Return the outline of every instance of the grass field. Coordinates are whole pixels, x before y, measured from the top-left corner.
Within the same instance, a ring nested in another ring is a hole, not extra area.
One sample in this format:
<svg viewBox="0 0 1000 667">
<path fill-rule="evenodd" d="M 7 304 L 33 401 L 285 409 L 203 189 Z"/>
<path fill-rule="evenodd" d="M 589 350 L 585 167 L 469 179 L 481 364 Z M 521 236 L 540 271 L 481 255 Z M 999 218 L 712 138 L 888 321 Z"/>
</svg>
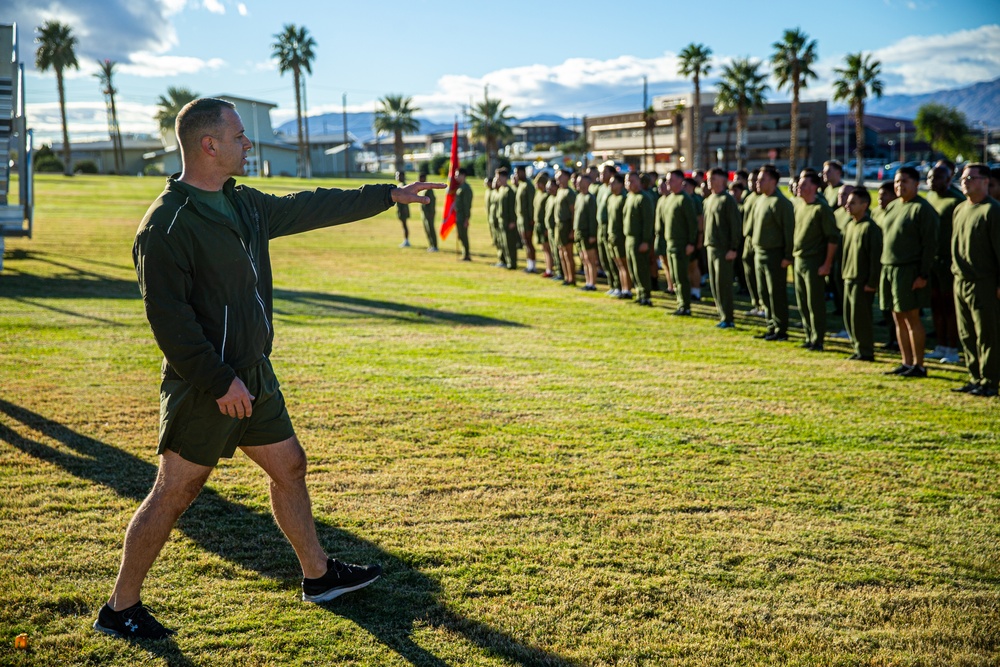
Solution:
<svg viewBox="0 0 1000 667">
<path fill-rule="evenodd" d="M 999 665 L 1000 653 L 1000 403 L 951 393 L 964 374 L 959 367 L 934 368 L 926 381 L 883 376 L 894 356 L 869 365 L 845 362 L 846 346 L 832 341 L 822 354 L 753 339 L 761 320 L 739 320 L 737 331 L 717 331 L 710 303 L 697 304 L 695 318 L 672 318 L 660 293 L 654 309 L 643 309 L 524 274 L 492 269 L 479 191 L 474 205 L 473 263 L 456 262 L 453 252 L 425 253 L 422 231 L 411 225 L 414 248 L 399 250 L 400 231 L 391 211 L 370 221 L 274 241 L 276 343 L 273 360 L 311 466 L 309 482 L 322 541 L 338 558 L 384 564 L 382 581 L 322 607 L 299 602 L 297 562 L 268 511 L 266 479 L 242 455 L 223 463 L 175 530 L 144 587 L 144 602 L 178 635 L 173 642 L 132 645 L 96 634 L 90 626 L 116 575 L 124 528 L 154 478 L 160 356 L 144 319 L 130 254 L 133 230 L 163 183 L 158 179 L 40 176 L 35 239 L 9 240 L 0 286 L 0 665 Z M 274 179 L 265 188 L 281 193 L 300 188 L 297 181 Z M 12 648 L 18 633 L 30 635 L 27 652 Z"/>
</svg>

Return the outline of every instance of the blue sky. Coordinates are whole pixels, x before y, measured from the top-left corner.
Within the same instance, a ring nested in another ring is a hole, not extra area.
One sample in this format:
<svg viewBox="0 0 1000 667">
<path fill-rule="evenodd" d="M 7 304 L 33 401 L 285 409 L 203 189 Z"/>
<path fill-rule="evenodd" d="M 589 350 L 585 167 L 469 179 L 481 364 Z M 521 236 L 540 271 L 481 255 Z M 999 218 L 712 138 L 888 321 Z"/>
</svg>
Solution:
<svg viewBox="0 0 1000 667">
<path fill-rule="evenodd" d="M 693 41 L 711 47 L 716 63 L 704 89 L 711 90 L 713 78 L 730 58 L 746 56 L 767 60 L 785 28 L 800 27 L 819 43 L 818 79 L 804 95 L 804 99 L 828 99 L 832 72 L 847 52 L 872 51 L 883 63 L 887 93 L 922 93 L 1000 78 L 1000 1 L 878 0 L 831 3 L 717 2 L 651 2 L 640 12 L 638 3 L 598 2 L 446 2 L 435 0 L 383 0 L 379 2 L 214 0 L 6 0 L 0 21 L 17 20 L 21 29 L 22 59 L 29 63 L 28 90 L 29 120 L 42 140 L 59 134 L 54 75 L 33 72 L 34 27 L 50 17 L 71 24 L 80 41 L 77 50 L 82 69 L 67 80 L 71 139 L 97 138 L 106 133 L 103 101 L 94 74 L 97 59 L 112 58 L 120 63 L 118 104 L 126 132 L 154 132 L 155 100 L 170 86 L 186 86 L 201 94 L 229 93 L 277 103 L 275 125 L 294 116 L 294 96 L 290 75 L 280 76 L 270 56 L 273 37 L 287 22 L 305 26 L 317 42 L 317 58 L 307 84 L 310 113 L 341 110 L 341 94 L 347 93 L 349 111 L 372 110 L 375 99 L 387 93 L 411 94 L 424 115 L 438 121 L 452 118 L 471 97 L 480 98 L 485 84 L 520 116 L 544 113 L 591 115 L 636 109 L 642 102 L 642 76 L 648 77 L 651 95 L 687 92 L 691 85 L 677 74 L 676 53 Z M 786 99 L 785 92 L 771 91 L 772 99 Z"/>
</svg>

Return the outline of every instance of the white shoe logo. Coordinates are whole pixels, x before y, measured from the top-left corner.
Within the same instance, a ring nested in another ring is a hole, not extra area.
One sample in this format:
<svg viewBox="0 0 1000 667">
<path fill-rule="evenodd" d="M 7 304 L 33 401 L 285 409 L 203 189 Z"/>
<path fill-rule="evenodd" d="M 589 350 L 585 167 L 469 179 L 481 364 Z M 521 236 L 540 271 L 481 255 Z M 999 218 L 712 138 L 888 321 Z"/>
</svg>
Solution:
<svg viewBox="0 0 1000 667">
<path fill-rule="evenodd" d="M 125 624 L 129 631 L 134 633 L 138 629 L 138 625 L 131 619 L 126 619 Z"/>
</svg>

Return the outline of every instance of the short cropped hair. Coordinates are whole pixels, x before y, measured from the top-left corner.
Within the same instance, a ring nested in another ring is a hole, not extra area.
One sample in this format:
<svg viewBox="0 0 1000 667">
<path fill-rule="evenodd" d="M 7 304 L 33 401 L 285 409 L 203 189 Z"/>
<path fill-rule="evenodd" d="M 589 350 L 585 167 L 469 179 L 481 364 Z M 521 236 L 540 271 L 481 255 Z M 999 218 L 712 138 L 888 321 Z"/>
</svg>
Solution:
<svg viewBox="0 0 1000 667">
<path fill-rule="evenodd" d="M 866 188 L 857 188 L 851 192 L 849 196 L 863 201 L 866 205 L 870 206 L 871 202 L 871 198 L 870 194 Z"/>
<path fill-rule="evenodd" d="M 771 164 L 767 164 L 760 167 L 760 171 L 769 175 L 773 179 L 777 182 L 780 181 L 780 173 L 775 165 Z"/>
<path fill-rule="evenodd" d="M 709 173 L 709 178 L 717 176 L 722 176 L 728 180 L 728 173 L 724 170 L 720 168 L 712 168 Z"/>
<path fill-rule="evenodd" d="M 746 190 L 745 186 L 741 182 L 737 181 L 730 186 L 729 190 L 735 192 L 737 191 L 742 192 Z"/>
<path fill-rule="evenodd" d="M 620 172 L 615 171 L 612 176 L 612 181 L 617 181 L 624 184 L 625 179 L 625 175 Z"/>
<path fill-rule="evenodd" d="M 741 169 L 736 171 L 735 175 L 737 179 L 743 179 L 745 180 L 749 178 L 750 173 L 745 169 Z"/>
<path fill-rule="evenodd" d="M 843 171 L 843 165 L 837 160 L 828 160 L 823 163 L 824 167 L 828 166 L 837 169 L 842 175 Z"/>
<path fill-rule="evenodd" d="M 805 181 L 807 180 L 812 183 L 818 188 L 822 188 L 823 181 L 821 177 L 813 170 L 808 170 L 801 173 L 800 181 Z"/>
<path fill-rule="evenodd" d="M 668 172 L 667 176 L 675 176 L 683 180 L 685 178 L 685 174 L 683 170 L 679 169 L 673 169 Z"/>
<path fill-rule="evenodd" d="M 464 167 L 460 167 L 457 171 L 456 173 L 461 175 L 464 176 L 468 176 L 468 169 Z"/>
<path fill-rule="evenodd" d="M 880 185 L 878 189 L 880 191 L 894 191 L 894 185 L 892 181 L 883 181 Z"/>
<path fill-rule="evenodd" d="M 235 110 L 236 106 L 232 102 L 216 98 L 200 98 L 190 102 L 184 106 L 178 114 L 175 121 L 175 133 L 181 149 L 193 149 L 200 141 L 202 137 L 217 129 L 222 121 L 222 113 L 225 108 Z"/>
<path fill-rule="evenodd" d="M 543 188 L 547 185 L 549 178 L 548 174 L 545 172 L 540 172 L 534 179 L 535 183 L 538 188 Z"/>
<path fill-rule="evenodd" d="M 919 182 L 920 180 L 919 172 L 913 167 L 903 166 L 898 169 L 897 174 L 901 174 L 911 179 Z"/>
<path fill-rule="evenodd" d="M 937 162 L 942 165 L 946 167 L 954 175 L 956 165 L 953 161 L 947 158 L 940 158 Z"/>
<path fill-rule="evenodd" d="M 984 176 L 988 178 L 991 177 L 991 171 L 988 165 L 981 163 L 972 163 L 965 165 L 965 169 L 971 169 L 976 171 L 978 176 Z"/>
<path fill-rule="evenodd" d="M 495 175 L 500 176 L 509 177 L 510 173 L 509 169 L 505 167 L 501 167 L 496 170 Z"/>
</svg>

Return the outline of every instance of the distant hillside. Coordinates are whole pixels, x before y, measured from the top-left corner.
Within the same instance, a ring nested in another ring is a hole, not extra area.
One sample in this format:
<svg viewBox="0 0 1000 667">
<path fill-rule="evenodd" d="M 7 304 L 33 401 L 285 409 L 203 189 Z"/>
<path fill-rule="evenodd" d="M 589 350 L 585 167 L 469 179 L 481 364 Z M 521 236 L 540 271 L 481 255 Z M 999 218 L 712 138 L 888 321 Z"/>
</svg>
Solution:
<svg viewBox="0 0 1000 667">
<path fill-rule="evenodd" d="M 957 108 L 964 113 L 970 124 L 974 124 L 978 121 L 984 121 L 991 127 L 1000 127 L 1000 78 L 991 81 L 979 83 L 963 88 L 918 95 L 889 95 L 877 100 L 870 100 L 865 110 L 880 115 L 911 119 L 915 117 L 920 106 L 931 101 L 940 103 Z M 831 106 L 831 112 L 843 112 L 846 108 L 839 106 L 835 107 Z"/>
</svg>

